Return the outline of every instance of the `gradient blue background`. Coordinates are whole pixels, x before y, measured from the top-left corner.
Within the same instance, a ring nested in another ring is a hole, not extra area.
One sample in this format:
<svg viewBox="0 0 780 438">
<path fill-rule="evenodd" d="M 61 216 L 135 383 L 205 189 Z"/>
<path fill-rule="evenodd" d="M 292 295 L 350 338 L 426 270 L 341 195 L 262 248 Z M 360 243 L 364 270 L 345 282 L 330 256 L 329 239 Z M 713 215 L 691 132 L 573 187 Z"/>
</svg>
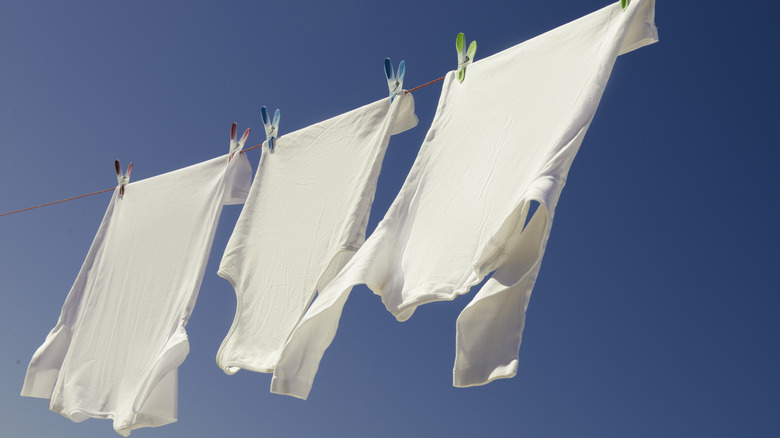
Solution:
<svg viewBox="0 0 780 438">
<path fill-rule="evenodd" d="M 217 265 L 241 206 L 225 208 L 195 311 L 188 325 L 192 351 L 180 370 L 179 422 L 165 427 L 133 431 L 133 437 L 448 437 L 780 437 L 780 371 L 778 259 L 780 47 L 778 2 L 659 1 L 655 16 L 661 42 L 620 57 L 563 192 L 539 279 L 531 299 L 517 377 L 476 388 L 458 389 L 451 387 L 456 317 L 474 293 L 451 302 L 423 305 L 407 323 L 397 323 L 368 289 L 356 288 L 346 306 L 335 342 L 327 352 L 308 401 L 268 393 L 270 375 L 243 371 L 228 377 L 215 364 L 215 353 L 235 314 L 235 295 L 228 283 L 216 275 Z M 0 213 L 115 186 L 112 160 L 134 161 L 136 181 L 227 153 L 230 122 L 254 129 L 247 146 L 264 141 L 259 107 L 282 108 L 282 135 L 386 96 L 382 60 L 407 61 L 407 89 L 439 77 L 456 66 L 455 35 L 462 31 L 479 42 L 478 60 L 605 6 L 606 0 L 515 1 L 401 1 L 389 2 L 230 2 L 0 1 Z M 4 437 L 115 437 L 110 421 L 92 420 L 77 424 L 48 410 L 46 400 L 19 397 L 28 360 L 54 325 L 108 203 L 109 193 L 0 218 L 0 435 Z M 373 230 L 402 184 L 433 116 L 441 88 L 439 84 L 415 92 L 419 127 L 391 139 L 368 229 Z M 247 153 L 255 170 L 261 152 Z"/>
</svg>

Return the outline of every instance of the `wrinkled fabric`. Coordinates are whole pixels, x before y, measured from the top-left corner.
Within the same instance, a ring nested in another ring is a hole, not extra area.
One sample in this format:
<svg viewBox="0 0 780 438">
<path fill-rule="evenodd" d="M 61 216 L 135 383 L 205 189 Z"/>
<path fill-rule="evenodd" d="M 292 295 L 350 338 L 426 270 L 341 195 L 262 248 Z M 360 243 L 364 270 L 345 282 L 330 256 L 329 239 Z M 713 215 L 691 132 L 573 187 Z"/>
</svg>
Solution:
<svg viewBox="0 0 780 438">
<path fill-rule="evenodd" d="M 64 303 L 59 321 L 33 356 L 26 375 L 22 395 L 50 399 L 50 409 L 78 422 L 91 417 L 113 419 L 113 428 L 124 437 L 134 429 L 168 424 L 177 420 L 177 369 L 188 354 L 189 346 L 185 327 L 195 303 L 223 205 L 243 203 L 251 182 L 251 168 L 245 156 L 237 154 L 229 161 L 227 155 L 182 169 L 126 185 L 122 197 L 115 191 L 86 259 Z"/>
<path fill-rule="evenodd" d="M 237 308 L 234 321 L 217 354 L 217 363 L 228 375 L 243 369 L 259 372 L 272 372 L 285 341 L 318 290 L 322 289 L 344 265 L 364 242 L 366 228 L 380 170 L 390 136 L 414 127 L 417 123 L 412 96 L 401 93 L 392 102 L 387 98 L 278 138 L 273 153 L 263 152 L 252 188 L 223 256 L 218 273 L 233 285 L 237 298 Z"/>
<path fill-rule="evenodd" d="M 344 303 L 354 285 L 365 284 L 381 298 L 387 309 L 402 321 L 410 317 L 417 306 L 428 302 L 454 299 L 482 281 L 487 274 L 496 271 L 458 318 L 454 386 L 482 385 L 494 379 L 515 376 L 526 307 L 543 257 L 558 199 L 571 164 L 595 112 L 617 56 L 656 41 L 653 0 L 634 0 L 625 12 L 617 3 L 468 66 L 464 83 L 459 83 L 453 71 L 446 76 L 435 118 L 402 189 L 374 233 L 333 281 L 319 294 L 286 343 L 272 380 L 272 392 L 307 398 L 322 355 L 334 338 Z M 532 202 L 540 203 L 536 212 L 529 218 Z"/>
</svg>

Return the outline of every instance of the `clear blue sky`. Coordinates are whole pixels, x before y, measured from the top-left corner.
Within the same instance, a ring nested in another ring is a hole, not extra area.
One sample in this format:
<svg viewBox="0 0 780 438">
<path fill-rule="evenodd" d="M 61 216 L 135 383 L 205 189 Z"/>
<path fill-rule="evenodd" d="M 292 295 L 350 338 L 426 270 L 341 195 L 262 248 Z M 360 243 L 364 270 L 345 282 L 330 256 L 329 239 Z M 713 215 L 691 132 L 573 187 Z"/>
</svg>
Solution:
<svg viewBox="0 0 780 438">
<path fill-rule="evenodd" d="M 451 302 L 423 305 L 408 322 L 398 323 L 366 288 L 356 288 L 345 308 L 338 335 L 325 356 L 308 401 L 268 393 L 270 375 L 243 371 L 228 377 L 215 365 L 215 354 L 234 317 L 235 295 L 228 283 L 216 275 L 217 265 L 241 206 L 225 208 L 196 307 L 188 326 L 192 351 L 179 372 L 179 422 L 161 428 L 134 430 L 132 437 L 266 437 L 520 436 L 535 437 L 776 437 L 780 432 L 780 290 L 776 278 L 780 241 L 777 122 L 780 97 L 778 3 L 765 0 L 745 3 L 658 0 L 656 21 L 661 42 L 620 57 L 561 197 L 547 251 L 529 309 L 517 378 L 460 390 L 451 386 L 456 317 L 473 293 Z M 606 0 L 516 1 L 446 1 L 376 2 L 104 2 L 3 2 L 0 6 L 0 213 L 115 186 L 112 160 L 134 161 L 133 181 L 173 170 L 227 153 L 230 122 L 254 128 L 248 146 L 263 142 L 259 107 L 282 108 L 282 135 L 386 96 L 382 59 L 407 60 L 407 89 L 439 77 L 456 66 L 454 40 L 458 31 L 479 42 L 478 60 L 605 6 Z M 19 397 L 27 362 L 53 326 L 111 196 L 104 194 L 0 219 L 0 349 L 0 434 L 4 437 L 115 437 L 110 421 L 92 419 L 78 425 L 48 410 L 46 401 Z M 391 140 L 368 230 L 376 226 L 403 182 L 435 112 L 439 84 L 415 92 L 420 126 Z M 255 169 L 260 151 L 247 153 Z"/>
</svg>

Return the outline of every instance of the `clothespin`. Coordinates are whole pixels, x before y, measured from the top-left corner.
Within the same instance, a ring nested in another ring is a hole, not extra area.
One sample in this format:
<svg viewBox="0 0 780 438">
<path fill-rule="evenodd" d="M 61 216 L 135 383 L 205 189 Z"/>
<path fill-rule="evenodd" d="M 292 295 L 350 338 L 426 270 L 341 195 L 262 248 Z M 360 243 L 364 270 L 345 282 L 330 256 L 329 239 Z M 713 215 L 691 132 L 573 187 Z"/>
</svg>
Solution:
<svg viewBox="0 0 780 438">
<path fill-rule="evenodd" d="M 405 62 L 403 59 L 399 64 L 397 77 L 394 71 L 390 58 L 386 58 L 384 62 L 385 72 L 388 84 L 390 99 L 391 103 L 394 98 L 403 88 L 403 82 L 405 74 Z"/>
<path fill-rule="evenodd" d="M 461 83 L 464 81 L 466 72 L 466 67 L 472 63 L 477 49 L 477 45 L 476 41 L 472 41 L 468 47 L 468 50 L 465 49 L 465 37 L 464 33 L 458 33 L 456 40 L 456 49 L 458 53 L 458 78 Z"/>
<path fill-rule="evenodd" d="M 630 2 L 630 0 L 620 0 L 620 4 L 622 9 L 624 10 L 629 6 Z"/>
<path fill-rule="evenodd" d="M 240 153 L 250 133 L 250 128 L 246 129 L 241 139 L 236 142 L 236 133 L 237 125 L 236 123 L 232 123 L 230 139 L 230 153 L 228 163 L 236 153 Z"/>
<path fill-rule="evenodd" d="M 269 150 L 270 154 L 274 152 L 275 144 L 275 139 L 277 138 L 280 118 L 280 110 L 276 109 L 273 120 L 271 124 L 267 109 L 264 105 L 261 109 L 261 116 L 265 129 Z"/>
<path fill-rule="evenodd" d="M 123 198 L 125 185 L 129 183 L 130 177 L 133 167 L 132 161 L 128 166 L 126 174 L 122 174 L 120 166 L 119 160 L 115 160 L 115 168 L 118 182 L 119 192 L 119 199 Z"/>
</svg>

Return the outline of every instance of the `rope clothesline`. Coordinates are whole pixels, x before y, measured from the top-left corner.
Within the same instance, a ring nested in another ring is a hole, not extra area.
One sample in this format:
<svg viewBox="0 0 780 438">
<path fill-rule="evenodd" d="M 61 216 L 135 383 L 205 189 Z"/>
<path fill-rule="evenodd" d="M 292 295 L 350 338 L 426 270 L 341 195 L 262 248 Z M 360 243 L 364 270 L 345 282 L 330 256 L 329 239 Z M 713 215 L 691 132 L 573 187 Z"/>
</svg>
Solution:
<svg viewBox="0 0 780 438">
<path fill-rule="evenodd" d="M 74 200 L 115 190 L 115 186 L 111 188 L 102 190 L 69 198 L 51 202 L 18 210 L 13 211 L 0 214 L 0 217 L 14 214 L 60 203 Z M 442 77 L 418 86 L 406 91 L 407 94 L 411 92 L 422 88 L 443 80 L 446 77 Z M 263 143 L 243 150 L 240 152 L 243 153 L 262 147 Z"/>
<path fill-rule="evenodd" d="M 26 211 L 38 208 L 53 205 L 59 203 L 73 200 L 85 197 L 103 193 L 115 190 L 115 186 L 111 188 L 95 192 L 64 199 L 43 204 L 14 211 L 9 212 L 1 214 L 0 213 L 0 217 L 3 216 L 9 215 Z"/>
</svg>

